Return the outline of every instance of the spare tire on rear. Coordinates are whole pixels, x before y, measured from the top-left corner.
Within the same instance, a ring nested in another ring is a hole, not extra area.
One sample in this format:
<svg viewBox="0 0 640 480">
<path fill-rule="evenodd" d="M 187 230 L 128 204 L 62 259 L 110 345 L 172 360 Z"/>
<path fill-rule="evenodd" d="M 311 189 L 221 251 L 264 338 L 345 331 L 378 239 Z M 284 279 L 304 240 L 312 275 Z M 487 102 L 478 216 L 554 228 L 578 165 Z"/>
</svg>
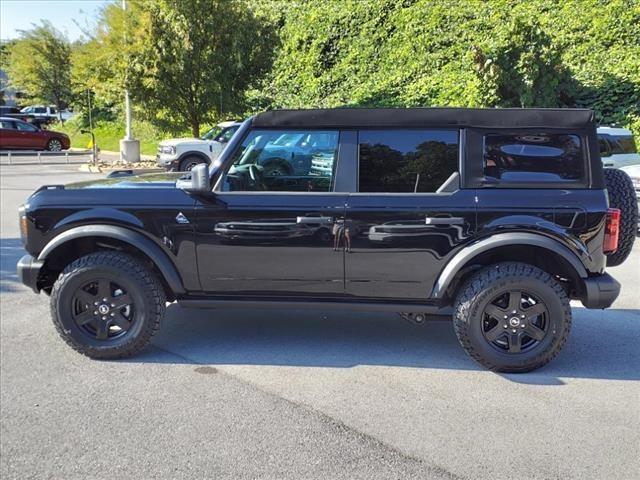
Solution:
<svg viewBox="0 0 640 480">
<path fill-rule="evenodd" d="M 636 235 L 636 231 L 638 227 L 638 204 L 633 184 L 631 179 L 624 171 L 616 169 L 604 168 L 604 177 L 609 199 L 610 208 L 616 208 L 621 211 L 620 226 L 618 249 L 614 252 L 607 255 L 607 266 L 613 267 L 622 264 L 631 252 Z"/>
</svg>

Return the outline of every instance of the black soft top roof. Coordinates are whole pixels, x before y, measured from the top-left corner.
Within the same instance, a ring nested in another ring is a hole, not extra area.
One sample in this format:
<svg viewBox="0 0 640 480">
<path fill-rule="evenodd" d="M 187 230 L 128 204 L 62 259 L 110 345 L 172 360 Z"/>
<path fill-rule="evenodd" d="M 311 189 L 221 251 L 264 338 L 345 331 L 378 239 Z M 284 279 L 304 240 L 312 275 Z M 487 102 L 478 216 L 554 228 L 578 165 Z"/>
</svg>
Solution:
<svg viewBox="0 0 640 480">
<path fill-rule="evenodd" d="M 515 128 L 523 127 L 562 128 L 574 128 L 595 127 L 595 117 L 593 111 L 587 109 L 515 108 L 391 108 L 336 108 L 327 109 L 277 110 L 261 113 L 254 117 L 253 122 L 254 127 L 350 128 L 367 127 L 441 127 L 452 126 L 456 127 Z"/>
</svg>

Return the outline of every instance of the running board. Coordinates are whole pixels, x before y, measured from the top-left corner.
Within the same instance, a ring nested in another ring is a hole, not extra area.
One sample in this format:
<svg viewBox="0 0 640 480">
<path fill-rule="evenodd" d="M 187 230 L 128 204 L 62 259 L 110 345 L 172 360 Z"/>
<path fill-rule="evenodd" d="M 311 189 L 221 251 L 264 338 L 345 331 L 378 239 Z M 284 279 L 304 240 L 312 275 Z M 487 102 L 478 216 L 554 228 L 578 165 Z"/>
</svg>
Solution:
<svg viewBox="0 0 640 480">
<path fill-rule="evenodd" d="M 202 309 L 228 308 L 265 309 L 288 309 L 292 308 L 305 309 L 330 310 L 375 311 L 400 312 L 418 312 L 431 315 L 452 317 L 453 309 L 450 305 L 443 307 L 432 304 L 385 302 L 370 302 L 322 300 L 268 299 L 212 298 L 189 298 L 187 299 L 178 299 L 178 304 L 184 307 Z"/>
</svg>

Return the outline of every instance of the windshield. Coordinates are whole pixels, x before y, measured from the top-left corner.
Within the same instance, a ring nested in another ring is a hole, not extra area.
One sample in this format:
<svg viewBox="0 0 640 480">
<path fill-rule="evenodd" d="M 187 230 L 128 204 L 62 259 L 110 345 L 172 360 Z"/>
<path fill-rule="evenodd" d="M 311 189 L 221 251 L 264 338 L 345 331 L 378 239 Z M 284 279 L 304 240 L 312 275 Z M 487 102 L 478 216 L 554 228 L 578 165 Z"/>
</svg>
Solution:
<svg viewBox="0 0 640 480">
<path fill-rule="evenodd" d="M 206 140 L 214 140 L 217 135 L 222 131 L 222 127 L 216 126 L 204 134 L 201 138 L 201 139 Z"/>
</svg>

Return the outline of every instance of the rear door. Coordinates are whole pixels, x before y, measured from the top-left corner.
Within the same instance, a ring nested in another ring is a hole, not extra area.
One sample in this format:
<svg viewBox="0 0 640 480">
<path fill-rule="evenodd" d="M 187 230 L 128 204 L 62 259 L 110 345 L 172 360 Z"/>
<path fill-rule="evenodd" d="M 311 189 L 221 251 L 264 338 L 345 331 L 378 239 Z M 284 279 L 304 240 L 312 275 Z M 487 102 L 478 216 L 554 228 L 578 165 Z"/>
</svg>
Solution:
<svg viewBox="0 0 640 480">
<path fill-rule="evenodd" d="M 332 234 L 335 222 L 344 216 L 347 194 L 336 192 L 336 182 L 339 159 L 338 154 L 339 130 L 298 130 L 268 129 L 250 131 L 236 151 L 212 194 L 201 196 L 196 206 L 197 225 L 196 234 L 198 267 L 202 290 L 212 295 L 253 297 L 266 296 L 272 297 L 285 296 L 326 297 L 344 296 L 344 274 L 343 255 L 333 249 Z"/>
<path fill-rule="evenodd" d="M 349 196 L 345 224 L 341 236 L 340 246 L 345 250 L 345 275 L 347 296 L 361 298 L 367 297 L 423 301 L 428 298 L 437 276 L 459 245 L 467 240 L 475 231 L 475 190 L 461 190 L 460 183 L 461 134 L 458 130 L 418 129 L 359 130 L 357 144 L 357 192 Z"/>
</svg>

